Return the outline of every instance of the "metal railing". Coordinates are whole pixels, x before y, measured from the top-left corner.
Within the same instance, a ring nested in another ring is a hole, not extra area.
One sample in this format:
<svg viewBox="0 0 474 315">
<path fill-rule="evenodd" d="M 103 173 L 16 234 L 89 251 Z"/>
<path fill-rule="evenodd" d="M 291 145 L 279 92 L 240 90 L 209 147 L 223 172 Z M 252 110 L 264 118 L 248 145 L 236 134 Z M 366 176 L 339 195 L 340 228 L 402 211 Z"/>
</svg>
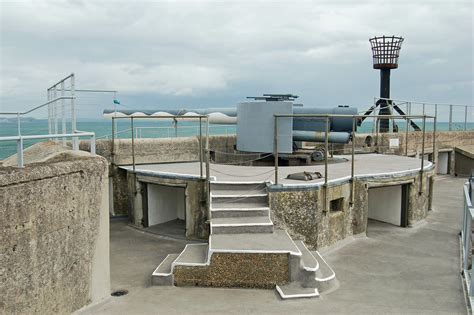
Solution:
<svg viewBox="0 0 474 315">
<path fill-rule="evenodd" d="M 352 118 L 352 128 L 351 137 L 352 141 L 351 152 L 351 174 L 350 178 L 351 186 L 351 193 L 350 204 L 354 205 L 355 177 L 355 141 L 356 125 L 357 121 L 363 118 L 370 117 L 377 119 L 403 119 L 407 121 L 406 127 L 405 144 L 406 147 L 405 152 L 408 156 L 408 132 L 410 124 L 408 122 L 415 119 L 422 119 L 422 147 L 420 163 L 420 176 L 419 193 L 422 194 L 425 147 L 426 125 L 426 119 L 433 119 L 434 125 L 436 126 L 436 117 L 425 115 L 350 115 L 328 114 L 274 114 L 274 144 L 273 148 L 274 160 L 274 184 L 278 184 L 279 151 L 278 148 L 278 120 L 281 118 L 309 118 L 323 119 L 325 122 L 325 137 L 324 148 L 326 153 L 324 160 L 324 209 L 328 211 L 327 191 L 328 185 L 328 166 L 329 144 L 330 122 L 330 118 Z M 432 144 L 433 148 L 432 163 L 434 160 L 436 145 L 436 127 L 433 131 L 433 140 Z M 378 145 L 379 134 L 377 132 L 376 141 Z"/>
<path fill-rule="evenodd" d="M 462 251 L 461 249 L 462 263 L 462 273 L 464 277 L 464 281 L 466 282 L 467 292 L 470 299 L 474 298 L 474 268 L 472 268 L 472 222 L 474 215 L 473 197 L 474 185 L 474 178 L 472 175 L 468 181 L 463 186 L 463 210 L 461 234 L 461 243 Z"/>
<path fill-rule="evenodd" d="M 207 213 L 209 219 L 210 217 L 210 161 L 209 138 L 209 117 L 206 115 L 197 115 L 195 116 L 137 116 L 115 117 L 111 117 L 112 121 L 112 136 L 111 159 L 111 163 L 115 166 L 115 154 L 116 156 L 115 147 L 115 120 L 120 119 L 130 119 L 130 129 L 132 133 L 131 138 L 132 160 L 132 165 L 133 173 L 136 172 L 135 149 L 135 135 L 134 120 L 139 119 L 171 119 L 175 120 L 179 119 L 188 120 L 199 120 L 199 135 L 198 139 L 199 143 L 199 154 L 200 176 L 201 179 L 205 179 L 206 183 L 206 193 Z M 205 128 L 205 136 L 206 138 L 205 147 L 203 147 L 203 136 L 202 123 L 204 119 L 206 123 Z M 205 178 L 203 171 L 203 162 L 205 162 Z M 204 149 L 205 155 L 203 152 Z"/>
<path fill-rule="evenodd" d="M 165 127 L 141 126 L 143 127 L 135 127 L 135 135 L 138 139 L 142 138 L 146 138 L 146 135 L 151 133 L 146 131 L 157 131 L 157 135 L 165 134 L 167 138 L 178 137 L 180 131 L 187 131 L 188 135 L 185 136 L 198 135 L 199 133 L 199 126 L 182 126 L 178 128 L 177 126 L 173 127 L 169 126 Z M 225 135 L 235 134 L 236 125 L 220 125 L 216 126 L 210 125 L 209 128 L 211 134 L 212 130 L 216 130 L 223 129 Z M 230 129 L 233 132 L 229 132 Z M 164 133 L 160 133 L 161 130 Z M 142 136 L 145 134 L 145 137 Z"/>
<path fill-rule="evenodd" d="M 79 145 L 78 138 L 83 137 L 91 137 L 91 154 L 95 156 L 95 132 L 77 131 L 76 119 L 75 98 L 75 77 L 73 73 L 60 80 L 47 89 L 47 97 L 48 101 L 23 112 L 0 112 L 0 115 L 14 115 L 17 119 L 17 136 L 6 136 L 0 137 L 0 141 L 17 141 L 17 164 L 19 168 L 24 168 L 24 140 L 47 139 L 57 139 L 62 138 L 63 145 L 66 145 L 66 139 L 71 137 L 72 147 L 74 151 L 79 151 Z M 23 116 L 39 110 L 46 107 L 48 110 L 48 134 L 28 135 L 23 135 L 21 121 Z M 66 100 L 70 101 L 71 126 L 70 133 L 67 132 L 66 119 Z M 59 119 L 61 119 L 61 132 L 59 129 Z M 65 96 L 65 92 L 70 92 L 69 96 Z M 66 81 L 70 86 L 66 88 Z M 84 92 L 89 90 L 80 90 Z"/>
<path fill-rule="evenodd" d="M 0 137 L 0 141 L 17 141 L 17 165 L 20 169 L 24 167 L 24 146 L 23 144 L 24 140 L 39 139 L 47 139 L 68 138 L 77 139 L 80 137 L 90 137 L 91 139 L 90 152 L 93 157 L 96 153 L 95 133 L 91 132 L 86 132 L 80 131 L 82 132 L 67 134 L 54 134 L 42 135 L 12 136 Z"/>
<path fill-rule="evenodd" d="M 452 132 L 455 123 L 454 120 L 454 116 L 453 112 L 455 108 L 462 110 L 461 116 L 463 116 L 463 121 L 458 123 L 462 123 L 463 125 L 462 129 L 465 130 L 471 129 L 467 125 L 474 123 L 474 105 L 463 104 L 443 103 L 437 103 L 418 101 L 401 100 L 386 98 L 374 97 L 374 105 L 380 100 L 384 100 L 388 103 L 391 108 L 392 114 L 394 111 L 394 106 L 396 105 L 405 109 L 405 114 L 410 115 L 415 111 L 422 115 L 428 114 L 427 112 L 431 111 L 435 117 L 438 117 L 439 112 L 442 108 L 447 109 L 448 126 L 448 130 Z M 472 117 L 469 121 L 468 114 L 469 110 Z M 441 122 L 438 118 L 437 123 Z"/>
</svg>

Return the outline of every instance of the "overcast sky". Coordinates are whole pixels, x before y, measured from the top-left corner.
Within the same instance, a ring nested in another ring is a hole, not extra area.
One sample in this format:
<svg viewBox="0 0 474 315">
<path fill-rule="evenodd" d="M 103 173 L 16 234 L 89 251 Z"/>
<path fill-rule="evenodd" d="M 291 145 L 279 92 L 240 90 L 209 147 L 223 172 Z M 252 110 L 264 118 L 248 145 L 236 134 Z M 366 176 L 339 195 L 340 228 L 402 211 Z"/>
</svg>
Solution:
<svg viewBox="0 0 474 315">
<path fill-rule="evenodd" d="M 116 89 L 123 105 L 134 108 L 177 108 L 233 106 L 247 96 L 265 93 L 295 93 L 306 106 L 334 106 L 338 104 L 349 104 L 365 109 L 379 92 L 379 72 L 373 69 L 368 38 L 377 35 L 402 35 L 405 39 L 401 52 L 399 69 L 392 71 L 392 98 L 439 102 L 472 103 L 473 78 L 473 1 L 428 0 L 368 1 L 168 1 L 1 1 L 0 111 L 24 110 L 45 101 L 47 87 L 71 72 L 76 74 L 76 88 Z M 80 116 L 98 118 L 102 109 L 112 107 L 112 96 L 95 97 L 80 95 Z"/>
</svg>

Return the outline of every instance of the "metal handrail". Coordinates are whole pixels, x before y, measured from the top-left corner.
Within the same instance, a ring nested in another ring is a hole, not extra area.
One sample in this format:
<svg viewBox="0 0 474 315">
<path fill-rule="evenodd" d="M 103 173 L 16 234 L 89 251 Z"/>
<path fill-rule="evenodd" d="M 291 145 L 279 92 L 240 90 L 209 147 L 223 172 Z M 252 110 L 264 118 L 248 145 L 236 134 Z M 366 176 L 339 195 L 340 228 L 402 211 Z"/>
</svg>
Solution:
<svg viewBox="0 0 474 315">
<path fill-rule="evenodd" d="M 399 100 L 387 98 L 374 97 L 374 105 L 380 100 L 384 100 L 391 103 L 392 101 L 397 102 L 399 107 L 402 104 L 406 106 L 407 113 L 411 114 L 412 109 L 412 105 L 422 105 L 422 114 L 424 115 L 426 111 L 426 106 L 434 107 L 435 116 L 438 116 L 438 106 L 442 106 L 449 107 L 448 121 L 449 123 L 449 131 L 452 131 L 454 126 L 453 117 L 453 111 L 454 107 L 464 108 L 464 130 L 467 131 L 468 129 L 468 108 L 474 108 L 473 105 L 462 104 L 442 103 L 432 103 L 420 101 L 413 101 Z M 391 104 L 387 107 L 390 107 L 393 111 L 392 104 Z"/>
<path fill-rule="evenodd" d="M 135 133 L 137 138 L 142 138 L 142 131 L 145 130 L 150 129 L 163 130 L 167 130 L 168 132 L 168 137 L 170 137 L 170 130 L 174 129 L 177 133 L 178 127 L 164 126 L 143 126 L 141 127 L 135 127 Z M 237 127 L 234 125 L 213 125 L 215 126 L 210 125 L 209 127 L 210 129 L 225 128 L 225 134 L 228 134 L 228 128 L 233 128 Z M 195 130 L 198 134 L 199 130 L 199 126 L 182 126 L 178 128 L 181 129 L 179 130 Z"/>
<path fill-rule="evenodd" d="M 64 97 L 59 97 L 51 100 L 45 103 L 35 107 L 27 111 L 23 112 L 0 112 L 0 115 L 25 115 L 30 113 L 36 110 L 55 102 L 59 100 L 71 99 L 75 99 L 77 97 L 73 96 L 62 96 Z"/>
<path fill-rule="evenodd" d="M 69 137 L 75 139 L 82 137 L 87 136 L 91 138 L 90 152 L 92 156 L 95 156 L 96 152 L 95 132 L 84 132 L 82 131 L 77 133 L 52 134 L 42 135 L 28 135 L 24 136 L 20 135 L 16 136 L 10 136 L 0 137 L 0 141 L 17 141 L 17 165 L 20 169 L 24 167 L 24 160 L 23 155 L 24 151 L 23 142 L 24 140 L 39 139 L 64 138 Z"/>
<path fill-rule="evenodd" d="M 463 104 L 459 104 L 441 103 L 436 103 L 420 101 L 416 101 L 402 100 L 390 98 L 374 97 L 374 99 L 381 100 L 386 100 L 391 101 L 408 103 L 413 104 L 417 104 L 434 105 L 447 106 L 466 107 L 464 106 L 470 107 L 474 107 L 474 105 Z"/>
</svg>

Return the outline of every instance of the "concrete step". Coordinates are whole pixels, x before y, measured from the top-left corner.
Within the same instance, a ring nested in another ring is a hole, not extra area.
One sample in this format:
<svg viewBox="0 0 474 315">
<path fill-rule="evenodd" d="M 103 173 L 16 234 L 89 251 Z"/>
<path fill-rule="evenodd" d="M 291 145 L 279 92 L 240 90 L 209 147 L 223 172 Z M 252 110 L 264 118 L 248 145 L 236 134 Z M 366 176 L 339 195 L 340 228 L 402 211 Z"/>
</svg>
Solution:
<svg viewBox="0 0 474 315">
<path fill-rule="evenodd" d="M 227 195 L 223 196 L 211 196 L 211 209 L 222 208 L 253 208 L 268 207 L 268 194 L 257 194 L 259 195 L 235 196 L 231 196 Z"/>
<path fill-rule="evenodd" d="M 179 255 L 180 254 L 169 254 L 158 266 L 154 271 L 152 274 L 152 285 L 173 285 L 172 264 L 176 259 Z"/>
<path fill-rule="evenodd" d="M 267 194 L 267 192 L 266 188 L 260 189 L 261 190 L 254 189 L 256 190 L 250 190 L 238 188 L 236 186 L 236 189 L 230 190 L 212 190 L 212 187 L 211 190 L 211 196 L 241 196 L 250 195 Z"/>
<path fill-rule="evenodd" d="M 185 248 L 172 264 L 172 267 L 180 265 L 181 266 L 201 266 L 208 265 L 208 258 L 209 246 L 205 242 L 200 244 L 187 244 Z"/>
<path fill-rule="evenodd" d="M 211 182 L 211 192 L 216 195 L 233 195 L 231 194 L 237 195 L 246 194 L 244 193 L 250 194 L 261 193 L 266 192 L 266 182 Z"/>
<path fill-rule="evenodd" d="M 210 249 L 213 253 L 217 252 L 222 253 L 228 252 L 233 253 L 287 253 L 291 255 L 297 256 L 301 255 L 301 253 L 289 236 L 285 230 L 275 230 L 274 233 L 259 234 L 256 238 L 256 235 L 248 233 L 246 234 L 212 234 L 209 239 Z"/>
<path fill-rule="evenodd" d="M 273 223 L 269 217 L 233 217 L 231 218 L 215 218 L 211 219 L 211 234 L 230 234 L 253 233 L 273 233 Z"/>
<path fill-rule="evenodd" d="M 242 217 L 269 217 L 270 213 L 269 207 L 257 207 L 255 208 L 212 208 L 211 210 L 212 218 L 221 218 Z"/>
<path fill-rule="evenodd" d="M 313 256 L 318 260 L 319 266 L 318 270 L 316 271 L 316 275 L 315 279 L 318 290 L 322 293 L 327 293 L 334 290 L 338 288 L 338 283 L 335 272 L 333 270 L 327 263 L 318 251 L 313 252 Z"/>
<path fill-rule="evenodd" d="M 302 284 L 296 281 L 294 281 L 284 285 L 278 285 L 277 284 L 276 289 L 282 299 L 308 298 L 316 297 L 320 296 L 317 288 L 306 288 L 301 285 Z"/>
</svg>

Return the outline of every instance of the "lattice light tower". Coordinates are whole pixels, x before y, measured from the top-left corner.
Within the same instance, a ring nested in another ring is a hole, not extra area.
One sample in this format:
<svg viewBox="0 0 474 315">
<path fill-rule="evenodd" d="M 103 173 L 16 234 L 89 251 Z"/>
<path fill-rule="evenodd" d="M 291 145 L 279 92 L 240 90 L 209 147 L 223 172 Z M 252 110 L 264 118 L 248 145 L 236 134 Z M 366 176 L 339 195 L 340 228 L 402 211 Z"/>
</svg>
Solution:
<svg viewBox="0 0 474 315">
<path fill-rule="evenodd" d="M 391 110 L 392 106 L 392 102 L 389 100 L 385 100 L 390 98 L 390 73 L 392 69 L 398 69 L 398 60 L 402 44 L 404 39 L 401 37 L 391 36 L 383 36 L 379 37 L 374 37 L 369 39 L 372 48 L 373 68 L 380 70 L 380 99 L 376 105 L 380 108 L 379 115 L 388 115 L 392 114 Z M 380 132 L 389 132 L 389 119 L 380 119 Z M 393 131 L 397 131 L 397 126 L 393 123 Z"/>
</svg>

